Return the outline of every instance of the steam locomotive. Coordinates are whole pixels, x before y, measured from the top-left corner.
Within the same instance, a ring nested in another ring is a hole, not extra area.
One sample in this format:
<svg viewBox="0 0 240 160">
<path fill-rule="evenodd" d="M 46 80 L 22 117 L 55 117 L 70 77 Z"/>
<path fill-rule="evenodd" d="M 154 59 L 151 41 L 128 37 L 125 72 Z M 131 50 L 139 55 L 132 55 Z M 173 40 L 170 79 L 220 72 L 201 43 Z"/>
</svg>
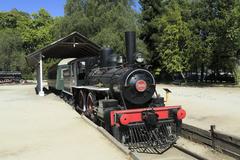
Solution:
<svg viewBox="0 0 240 160">
<path fill-rule="evenodd" d="M 104 48 L 101 50 L 100 57 L 92 57 L 76 59 L 72 58 L 63 60 L 49 69 L 48 76 L 49 89 L 60 92 L 62 97 L 70 103 L 74 105 L 77 111 L 86 115 L 89 119 L 102 126 L 118 140 L 123 143 L 129 146 L 130 150 L 135 150 L 139 152 L 153 152 L 161 153 L 172 146 L 175 143 L 180 132 L 182 119 L 185 117 L 186 113 L 180 106 L 164 106 L 164 98 L 159 96 L 156 91 L 156 83 L 153 75 L 148 70 L 146 66 L 141 63 L 143 59 L 136 55 L 136 39 L 135 32 L 125 32 L 126 52 L 126 61 L 124 64 L 123 59 L 114 54 L 112 48 Z"/>
<path fill-rule="evenodd" d="M 0 84 L 7 83 L 20 83 L 22 79 L 21 72 L 15 71 L 0 71 Z"/>
</svg>

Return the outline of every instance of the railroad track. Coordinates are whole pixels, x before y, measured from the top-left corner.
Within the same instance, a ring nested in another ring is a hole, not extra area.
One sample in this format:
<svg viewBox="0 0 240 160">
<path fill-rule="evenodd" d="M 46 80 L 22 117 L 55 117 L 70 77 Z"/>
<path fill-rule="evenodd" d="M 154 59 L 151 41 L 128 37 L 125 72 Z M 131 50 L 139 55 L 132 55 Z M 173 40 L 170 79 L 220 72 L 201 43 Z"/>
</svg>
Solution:
<svg viewBox="0 0 240 160">
<path fill-rule="evenodd" d="M 211 148 L 207 148 L 199 144 L 198 143 L 198 147 L 195 147 L 197 144 L 193 142 L 190 142 L 194 144 L 189 144 L 185 138 L 181 138 L 177 141 L 179 142 L 162 154 L 155 154 L 143 153 L 133 152 L 131 151 L 125 146 L 118 141 L 104 129 L 103 128 L 98 126 L 84 116 L 82 116 L 82 118 L 99 131 L 122 151 L 127 155 L 128 155 L 132 158 L 129 159 L 138 160 L 159 160 L 157 159 L 166 160 L 209 160 L 213 159 L 218 160 L 231 160 L 234 158 L 229 157 L 218 152 L 214 152 Z M 200 153 L 196 151 L 201 150 L 202 150 L 203 147 L 206 151 L 203 150 L 201 154 L 197 154 Z"/>
<path fill-rule="evenodd" d="M 198 154 L 198 153 L 183 147 L 184 144 L 176 144 L 172 147 L 162 154 L 158 154 L 140 153 L 130 151 L 129 149 L 118 141 L 104 129 L 103 128 L 98 126 L 87 118 L 88 117 L 82 116 L 82 118 L 99 131 L 113 143 L 121 150 L 126 154 L 130 156 L 133 160 L 155 160 L 159 159 L 164 160 L 164 159 L 169 160 L 200 160 L 221 159 L 225 159 L 227 158 L 223 156 L 223 158 L 221 156 L 215 157 L 215 155 L 212 155 L 209 157 Z M 216 148 L 216 144 L 222 144 L 218 141 L 216 141 L 216 135 L 217 131 L 211 134 L 207 134 L 205 133 L 210 131 L 205 131 L 195 127 L 189 125 L 183 124 L 182 133 L 182 137 L 187 138 L 193 141 L 204 144 L 208 144 L 207 142 L 211 141 L 211 145 L 214 145 Z M 228 142 L 235 142 L 237 143 L 233 145 L 236 147 L 235 145 L 239 145 L 239 140 L 235 138 L 227 136 L 223 135 L 219 133 L 217 137 L 219 137 L 223 139 Z M 233 151 L 234 155 L 233 157 L 239 159 L 238 155 L 236 155 Z M 229 152 L 232 150 L 228 150 L 225 148 L 223 148 L 222 151 L 226 150 Z M 207 137 L 207 141 L 206 139 L 206 135 L 210 135 L 212 137 Z M 218 151 L 220 150 L 219 145 L 218 147 Z M 213 138 L 214 134 L 215 136 L 213 140 Z M 238 148 L 237 148 L 237 154 L 238 152 Z M 233 153 L 231 152 L 230 156 Z M 234 150 L 235 152 L 235 148 L 233 148 Z M 231 146 L 230 149 L 232 149 Z M 214 142 L 219 142 L 217 143 Z"/>
<path fill-rule="evenodd" d="M 133 159 L 136 160 L 157 160 L 159 159 L 164 160 L 214 160 L 234 160 L 234 158 L 229 156 L 213 150 L 209 147 L 204 146 L 190 141 L 181 137 L 180 137 L 177 143 L 171 148 L 162 154 L 156 154 L 138 153 L 134 152 L 133 155 L 138 158 Z"/>
<path fill-rule="evenodd" d="M 210 126 L 210 130 L 209 131 L 198 128 L 187 124 L 183 124 L 182 129 L 182 137 L 183 137 L 192 141 L 208 146 L 214 150 L 221 152 L 232 157 L 236 159 L 240 159 L 240 138 L 235 136 L 229 135 L 227 135 L 216 130 L 214 125 Z"/>
<path fill-rule="evenodd" d="M 195 155 L 190 154 L 191 152 L 186 150 L 182 150 L 175 146 L 174 146 L 162 154 L 154 154 L 138 153 L 134 153 L 134 156 L 135 154 L 137 158 L 135 159 L 140 160 L 159 160 L 157 159 L 166 160 L 207 160 L 205 159 L 201 159 L 204 157 L 199 157 Z"/>
<path fill-rule="evenodd" d="M 162 154 L 155 154 L 143 153 L 133 152 L 131 151 L 125 146 L 118 141 L 104 129 L 103 128 L 98 126 L 87 118 L 88 117 L 82 116 L 83 119 L 88 123 L 99 131 L 107 138 L 113 143 L 122 151 L 126 154 L 130 156 L 132 160 L 155 160 L 159 159 L 164 160 L 164 159 L 169 160 L 206 160 L 208 159 L 197 154 L 192 152 L 189 150 L 178 145 L 177 144 L 172 147 Z"/>
</svg>

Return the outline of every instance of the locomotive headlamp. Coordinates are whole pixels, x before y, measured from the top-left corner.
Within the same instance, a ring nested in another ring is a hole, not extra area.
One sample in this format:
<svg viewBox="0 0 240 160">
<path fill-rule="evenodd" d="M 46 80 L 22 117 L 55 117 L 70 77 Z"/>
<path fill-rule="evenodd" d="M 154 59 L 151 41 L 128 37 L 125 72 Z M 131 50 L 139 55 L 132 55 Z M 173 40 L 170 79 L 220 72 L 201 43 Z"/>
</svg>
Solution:
<svg viewBox="0 0 240 160">
<path fill-rule="evenodd" d="M 143 53 L 137 53 L 136 56 L 136 62 L 139 63 L 143 63 L 144 62 L 144 58 L 142 54 Z"/>
<path fill-rule="evenodd" d="M 143 92 L 147 89 L 147 85 L 146 81 L 142 80 L 138 80 L 136 83 L 136 90 L 139 92 Z"/>
</svg>

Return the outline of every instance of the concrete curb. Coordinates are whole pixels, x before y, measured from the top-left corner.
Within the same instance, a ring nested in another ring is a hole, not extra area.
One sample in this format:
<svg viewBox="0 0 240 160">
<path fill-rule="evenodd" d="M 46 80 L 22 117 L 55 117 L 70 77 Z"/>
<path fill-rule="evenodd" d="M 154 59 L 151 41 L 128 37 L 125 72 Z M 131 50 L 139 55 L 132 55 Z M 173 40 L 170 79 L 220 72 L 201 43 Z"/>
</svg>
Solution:
<svg viewBox="0 0 240 160">
<path fill-rule="evenodd" d="M 95 128 L 102 134 L 110 141 L 125 154 L 129 156 L 134 160 L 140 160 L 140 158 L 136 155 L 137 154 L 133 152 L 128 149 L 128 148 L 118 141 L 109 133 L 102 127 L 98 126 L 86 117 L 86 116 L 83 115 L 81 116 L 83 120 L 84 120 L 93 127 Z"/>
<path fill-rule="evenodd" d="M 132 152 L 126 147 L 118 141 L 110 134 L 103 128 L 101 127 L 96 128 L 108 139 L 113 143 L 123 152 L 128 155 Z"/>
<path fill-rule="evenodd" d="M 141 160 L 141 159 L 135 152 L 131 152 L 130 155 L 130 157 L 134 160 Z"/>
<path fill-rule="evenodd" d="M 81 115 L 82 120 L 83 119 L 89 124 L 93 127 L 97 129 L 99 126 L 98 126 L 86 117 L 87 116 Z"/>
</svg>

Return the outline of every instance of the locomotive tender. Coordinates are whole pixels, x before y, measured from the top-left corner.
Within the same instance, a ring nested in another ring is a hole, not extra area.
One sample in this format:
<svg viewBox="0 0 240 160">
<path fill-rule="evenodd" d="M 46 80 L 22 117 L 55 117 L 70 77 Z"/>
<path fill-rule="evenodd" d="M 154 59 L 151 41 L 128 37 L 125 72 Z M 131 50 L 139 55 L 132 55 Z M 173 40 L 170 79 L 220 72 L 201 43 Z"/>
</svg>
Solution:
<svg viewBox="0 0 240 160">
<path fill-rule="evenodd" d="M 56 90 L 70 102 L 74 104 L 76 110 L 86 115 L 89 119 L 102 126 L 118 140 L 123 143 L 128 145 L 130 149 L 142 152 L 161 153 L 172 146 L 176 142 L 181 126 L 182 119 L 185 117 L 186 113 L 180 106 L 164 106 L 164 98 L 159 96 L 156 91 L 156 83 L 153 75 L 149 72 L 145 66 L 136 62 L 136 41 L 135 32 L 125 32 L 126 52 L 126 63 L 119 63 L 116 56 L 111 48 L 103 48 L 99 57 L 92 57 L 77 59 L 64 59 L 58 64 L 49 69 L 48 78 L 49 88 Z"/>
</svg>

